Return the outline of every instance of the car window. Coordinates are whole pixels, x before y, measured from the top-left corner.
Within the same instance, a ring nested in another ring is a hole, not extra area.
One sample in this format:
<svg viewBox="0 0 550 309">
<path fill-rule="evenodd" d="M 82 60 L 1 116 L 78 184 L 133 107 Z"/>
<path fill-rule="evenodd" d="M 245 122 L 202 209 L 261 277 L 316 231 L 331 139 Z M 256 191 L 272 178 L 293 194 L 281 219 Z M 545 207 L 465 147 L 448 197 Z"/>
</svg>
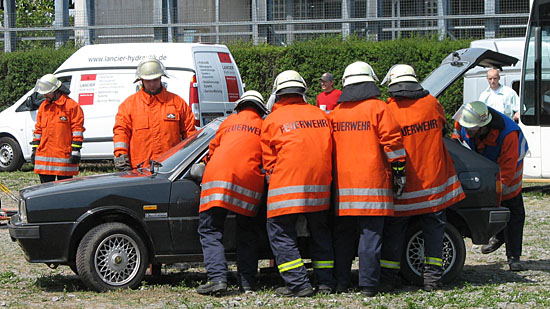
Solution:
<svg viewBox="0 0 550 309">
<path fill-rule="evenodd" d="M 443 91 L 442 89 L 446 88 L 451 81 L 453 81 L 463 74 L 465 70 L 470 64 L 469 62 L 461 61 L 443 64 L 431 73 L 422 83 L 423 88 L 428 90 L 432 95 L 437 96 Z"/>
</svg>

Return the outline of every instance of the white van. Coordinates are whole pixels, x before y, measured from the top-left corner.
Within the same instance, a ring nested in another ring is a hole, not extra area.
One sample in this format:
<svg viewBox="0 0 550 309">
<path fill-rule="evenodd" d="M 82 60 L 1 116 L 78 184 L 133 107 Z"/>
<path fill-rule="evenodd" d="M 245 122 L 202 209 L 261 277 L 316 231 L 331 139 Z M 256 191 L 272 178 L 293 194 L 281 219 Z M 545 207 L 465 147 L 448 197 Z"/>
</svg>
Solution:
<svg viewBox="0 0 550 309">
<path fill-rule="evenodd" d="M 195 116 L 197 126 L 201 126 L 216 118 L 233 112 L 234 103 L 243 92 L 243 86 L 239 71 L 232 55 L 226 46 L 194 43 L 131 43 L 129 44 L 105 44 L 84 46 L 67 59 L 54 73 L 71 91 L 69 96 L 81 105 L 85 118 L 85 127 L 82 160 L 113 159 L 113 128 L 119 104 L 130 95 L 139 89 L 139 85 L 133 83 L 137 65 L 144 57 L 154 57 L 162 61 L 170 78 L 161 78 L 168 91 L 178 94 L 190 105 Z M 0 171 L 13 171 L 19 169 L 25 160 L 30 160 L 32 135 L 34 129 L 38 107 L 44 98 L 30 90 L 13 105 L 0 113 Z"/>
<path fill-rule="evenodd" d="M 484 48 L 512 56 L 520 60 L 515 66 L 507 67 L 503 67 L 503 70 L 499 72 L 500 78 L 500 83 L 514 89 L 519 96 L 520 89 L 521 71 L 525 38 L 524 37 L 510 38 L 488 39 L 472 41 L 469 48 Z M 467 72 L 464 76 L 464 91 L 463 102 L 468 103 L 479 99 L 480 93 L 489 87 L 486 77 L 488 69 L 477 66 Z"/>
</svg>

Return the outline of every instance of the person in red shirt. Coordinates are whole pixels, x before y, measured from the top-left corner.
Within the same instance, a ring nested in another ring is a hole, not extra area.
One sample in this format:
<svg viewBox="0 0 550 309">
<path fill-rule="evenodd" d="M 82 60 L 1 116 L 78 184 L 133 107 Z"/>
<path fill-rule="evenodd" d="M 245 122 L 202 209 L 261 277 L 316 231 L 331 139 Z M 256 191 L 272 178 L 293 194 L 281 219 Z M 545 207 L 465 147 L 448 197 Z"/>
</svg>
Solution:
<svg viewBox="0 0 550 309">
<path fill-rule="evenodd" d="M 137 92 L 128 97 L 119 107 L 115 120 L 113 141 L 114 145 L 115 167 L 120 170 L 130 170 L 143 162 L 147 167 L 150 159 L 155 160 L 166 151 L 196 131 L 194 124 L 195 120 L 191 109 L 183 99 L 174 93 L 168 92 L 161 82 L 161 76 L 166 76 L 165 66 L 158 60 L 154 58 L 148 58 L 139 63 L 136 72 L 136 82 L 141 80 L 143 87 Z"/>
<path fill-rule="evenodd" d="M 339 98 L 342 92 L 340 90 L 333 88 L 334 84 L 334 78 L 333 74 L 326 72 L 321 77 L 321 86 L 323 91 L 317 97 L 316 105 L 323 110 L 332 111 L 336 106 Z"/>
<path fill-rule="evenodd" d="M 254 290 L 258 259 L 256 248 L 259 222 L 255 220 L 264 190 L 264 176 L 261 170 L 262 160 L 262 152 L 260 142 L 261 127 L 263 122 L 262 117 L 268 113 L 261 94 L 256 91 L 246 91 L 236 103 L 235 109 L 238 113 L 230 115 L 220 126 L 215 137 L 210 143 L 204 175 L 202 179 L 199 212 L 199 224 L 198 231 L 202 247 L 204 262 L 208 277 L 208 282 L 196 288 L 198 293 L 210 295 L 224 292 L 227 288 L 227 264 L 223 242 L 224 225 L 228 211 L 236 215 L 237 229 L 237 265 L 240 289 L 245 292 Z"/>
<path fill-rule="evenodd" d="M 71 178 L 79 173 L 80 152 L 83 140 L 84 124 L 84 116 L 80 105 L 67 96 L 71 92 L 52 74 L 46 74 L 36 82 L 35 91 L 44 95 L 46 100 L 41 104 L 37 113 L 37 119 L 33 136 L 31 161 L 34 165 L 34 172 L 39 174 L 41 183 L 63 179 Z"/>
</svg>

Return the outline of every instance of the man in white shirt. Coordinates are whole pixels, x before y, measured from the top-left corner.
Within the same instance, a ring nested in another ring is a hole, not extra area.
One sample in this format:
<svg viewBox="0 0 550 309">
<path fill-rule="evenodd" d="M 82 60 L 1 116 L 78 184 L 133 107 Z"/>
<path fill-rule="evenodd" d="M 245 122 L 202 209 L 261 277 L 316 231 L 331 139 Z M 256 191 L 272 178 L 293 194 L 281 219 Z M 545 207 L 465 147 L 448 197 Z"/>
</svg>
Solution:
<svg viewBox="0 0 550 309">
<path fill-rule="evenodd" d="M 519 99 L 517 93 L 512 88 L 499 84 L 500 78 L 498 70 L 494 69 L 490 69 L 487 73 L 487 79 L 489 83 L 489 87 L 480 94 L 479 101 L 484 102 L 488 106 L 508 116 L 517 122 L 520 116 L 519 111 Z"/>
</svg>

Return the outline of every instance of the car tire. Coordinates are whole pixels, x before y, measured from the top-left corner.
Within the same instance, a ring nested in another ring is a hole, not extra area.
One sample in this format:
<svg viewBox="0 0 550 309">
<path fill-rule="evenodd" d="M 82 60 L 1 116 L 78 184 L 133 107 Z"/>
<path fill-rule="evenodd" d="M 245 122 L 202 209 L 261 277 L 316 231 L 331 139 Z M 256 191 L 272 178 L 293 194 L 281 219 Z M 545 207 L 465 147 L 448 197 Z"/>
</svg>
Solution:
<svg viewBox="0 0 550 309">
<path fill-rule="evenodd" d="M 404 251 L 401 262 L 401 274 L 406 280 L 416 285 L 423 285 L 423 276 L 422 276 L 424 261 L 424 243 L 420 221 L 410 223 L 406 232 Z M 461 274 L 463 269 L 466 255 L 466 251 L 464 241 L 462 236 L 452 224 L 447 223 L 444 236 L 443 255 L 443 264 L 444 272 L 442 282 L 445 283 L 452 281 Z"/>
<path fill-rule="evenodd" d="M 0 171 L 7 172 L 15 171 L 19 169 L 23 165 L 24 161 L 22 154 L 21 149 L 18 144 L 13 138 L 9 137 L 0 137 Z"/>
<path fill-rule="evenodd" d="M 147 249 L 139 235 L 131 228 L 124 224 L 116 222 L 110 222 L 98 226 L 89 231 L 83 238 L 78 247 L 76 255 L 76 261 L 77 271 L 82 281 L 91 289 L 100 292 L 111 290 L 126 288 L 135 288 L 139 286 L 145 274 L 148 263 L 148 254 Z"/>
</svg>

